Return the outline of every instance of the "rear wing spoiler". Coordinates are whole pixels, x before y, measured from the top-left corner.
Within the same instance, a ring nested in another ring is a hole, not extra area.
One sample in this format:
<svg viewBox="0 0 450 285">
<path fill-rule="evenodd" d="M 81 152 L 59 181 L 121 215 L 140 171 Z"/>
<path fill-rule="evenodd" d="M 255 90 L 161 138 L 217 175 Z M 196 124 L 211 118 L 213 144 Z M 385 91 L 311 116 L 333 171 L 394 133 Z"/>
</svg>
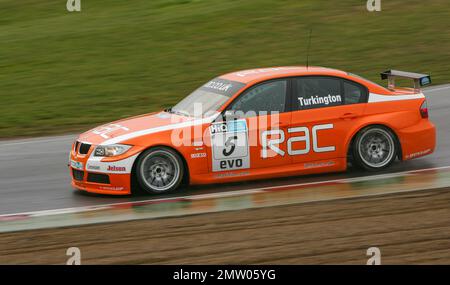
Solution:
<svg viewBox="0 0 450 285">
<path fill-rule="evenodd" d="M 401 78 L 413 79 L 414 83 L 414 89 L 419 92 L 422 86 L 425 86 L 431 84 L 431 79 L 430 75 L 408 72 L 401 71 L 395 70 L 389 70 L 384 72 L 380 73 L 382 81 L 383 80 L 388 79 L 388 89 L 394 89 L 395 87 L 395 79 L 396 77 Z"/>
</svg>

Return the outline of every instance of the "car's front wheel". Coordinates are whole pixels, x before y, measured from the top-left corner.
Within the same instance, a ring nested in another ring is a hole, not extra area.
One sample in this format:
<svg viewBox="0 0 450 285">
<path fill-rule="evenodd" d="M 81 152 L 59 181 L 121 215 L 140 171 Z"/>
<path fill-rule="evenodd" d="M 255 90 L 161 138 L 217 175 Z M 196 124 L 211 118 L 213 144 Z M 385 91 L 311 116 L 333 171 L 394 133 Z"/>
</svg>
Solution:
<svg viewBox="0 0 450 285">
<path fill-rule="evenodd" d="M 155 147 L 144 152 L 139 158 L 137 162 L 136 173 L 137 180 L 143 189 L 150 193 L 166 193 L 175 190 L 180 184 L 183 178 L 184 170 L 182 160 L 176 152 L 168 148 L 160 147 Z"/>
<path fill-rule="evenodd" d="M 383 169 L 389 166 L 396 159 L 397 153 L 397 143 L 395 135 L 388 128 L 381 126 L 369 126 L 358 133 L 354 141 L 353 150 L 353 158 L 357 165 L 367 170 L 374 171 Z"/>
</svg>

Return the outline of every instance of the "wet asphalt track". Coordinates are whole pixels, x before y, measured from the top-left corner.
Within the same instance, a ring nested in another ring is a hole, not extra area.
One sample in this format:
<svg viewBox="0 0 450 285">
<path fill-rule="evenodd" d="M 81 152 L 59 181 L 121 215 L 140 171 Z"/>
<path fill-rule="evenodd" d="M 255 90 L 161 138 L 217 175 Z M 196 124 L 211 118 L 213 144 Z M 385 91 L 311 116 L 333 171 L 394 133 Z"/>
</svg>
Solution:
<svg viewBox="0 0 450 285">
<path fill-rule="evenodd" d="M 0 215 L 25 212 L 97 205 L 102 204 L 133 201 L 155 198 L 159 198 L 162 196 L 122 197 L 115 197 L 85 194 L 71 189 L 69 173 L 67 166 L 68 154 L 71 144 L 76 136 L 71 134 L 66 136 L 48 137 L 29 139 L 0 141 Z M 384 172 L 396 172 L 446 166 L 450 166 L 450 84 L 428 88 L 424 92 L 428 100 L 431 120 L 436 124 L 438 132 L 438 143 L 436 152 L 432 155 L 403 163 L 398 162 Z M 277 179 L 268 181 L 254 181 L 244 183 L 194 187 L 180 190 L 186 195 L 238 190 L 252 188 L 337 179 L 371 175 L 368 173 L 352 169 L 346 173 L 318 175 L 312 176 Z M 178 196 L 181 192 L 171 194 L 171 196 Z"/>
</svg>

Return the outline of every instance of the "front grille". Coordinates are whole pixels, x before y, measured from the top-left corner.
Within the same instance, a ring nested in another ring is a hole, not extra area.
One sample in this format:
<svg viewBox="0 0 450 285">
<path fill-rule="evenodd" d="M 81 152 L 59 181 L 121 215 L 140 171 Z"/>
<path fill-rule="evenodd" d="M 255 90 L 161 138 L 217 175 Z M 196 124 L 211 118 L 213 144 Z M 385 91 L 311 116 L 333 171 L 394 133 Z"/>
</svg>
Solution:
<svg viewBox="0 0 450 285">
<path fill-rule="evenodd" d="M 104 174 L 90 173 L 88 173 L 87 181 L 89 182 L 105 184 L 110 184 L 110 180 L 108 175 Z"/>
<path fill-rule="evenodd" d="M 79 170 L 73 169 L 72 170 L 73 177 L 75 180 L 82 181 L 84 177 L 84 172 Z"/>
<path fill-rule="evenodd" d="M 79 153 L 82 154 L 87 154 L 89 151 L 91 147 L 91 144 L 89 144 L 81 143 L 79 149 Z"/>
</svg>

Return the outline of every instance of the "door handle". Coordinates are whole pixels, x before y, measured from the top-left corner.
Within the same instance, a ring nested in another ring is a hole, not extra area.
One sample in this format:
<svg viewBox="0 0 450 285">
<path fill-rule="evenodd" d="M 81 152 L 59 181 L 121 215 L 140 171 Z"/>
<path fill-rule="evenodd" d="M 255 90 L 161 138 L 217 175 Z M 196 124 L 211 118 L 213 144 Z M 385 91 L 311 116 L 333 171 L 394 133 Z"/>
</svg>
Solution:
<svg viewBox="0 0 450 285">
<path fill-rule="evenodd" d="M 354 113 L 346 113 L 339 118 L 346 120 L 354 119 L 358 117 L 358 115 Z"/>
</svg>

